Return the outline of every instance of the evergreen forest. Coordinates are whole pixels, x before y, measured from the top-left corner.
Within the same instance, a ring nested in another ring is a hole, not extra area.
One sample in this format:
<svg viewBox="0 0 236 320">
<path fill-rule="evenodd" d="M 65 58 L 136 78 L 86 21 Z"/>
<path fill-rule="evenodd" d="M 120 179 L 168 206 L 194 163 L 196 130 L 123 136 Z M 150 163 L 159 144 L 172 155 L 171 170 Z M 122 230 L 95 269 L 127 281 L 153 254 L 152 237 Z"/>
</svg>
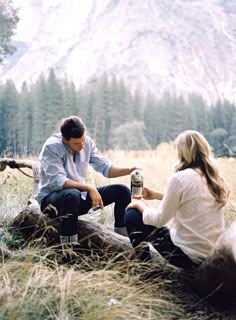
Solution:
<svg viewBox="0 0 236 320">
<path fill-rule="evenodd" d="M 176 95 L 172 95 L 167 92 L 158 98 L 149 94 L 144 96 L 138 90 L 131 92 L 122 80 L 114 77 L 110 79 L 104 76 L 100 78 L 91 80 L 86 86 L 77 89 L 74 84 L 66 79 L 61 80 L 56 77 L 52 68 L 47 78 L 43 73 L 30 87 L 24 82 L 19 93 L 13 81 L 9 80 L 5 83 L 0 85 L 0 153 L 1 157 L 37 155 L 46 139 L 53 133 L 59 131 L 61 120 L 65 117 L 72 115 L 77 115 L 81 117 L 86 125 L 88 134 L 94 139 L 101 151 L 112 149 L 139 150 L 155 149 L 159 143 L 172 141 L 181 132 L 187 129 L 197 130 L 204 134 L 212 146 L 216 155 L 231 152 L 236 152 L 236 106 L 228 101 L 219 101 L 209 106 L 199 95 L 194 93 L 185 98 Z"/>
</svg>

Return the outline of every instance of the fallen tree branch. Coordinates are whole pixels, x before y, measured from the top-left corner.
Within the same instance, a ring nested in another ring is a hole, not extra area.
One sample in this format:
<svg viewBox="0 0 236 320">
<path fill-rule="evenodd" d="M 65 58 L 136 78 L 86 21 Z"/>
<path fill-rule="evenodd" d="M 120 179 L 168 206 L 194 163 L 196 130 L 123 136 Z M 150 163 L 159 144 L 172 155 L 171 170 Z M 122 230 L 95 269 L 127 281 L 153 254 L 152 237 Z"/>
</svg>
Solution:
<svg viewBox="0 0 236 320">
<path fill-rule="evenodd" d="M 10 226 L 21 232 L 27 241 L 32 241 L 40 238 L 44 238 L 44 242 L 48 245 L 60 244 L 59 233 L 60 218 L 57 214 L 57 211 L 54 207 L 50 205 L 45 209 L 43 213 L 41 212 L 37 203 L 33 201 L 33 203 L 29 203 L 13 220 Z M 89 250 L 96 250 L 99 254 L 104 254 L 104 250 L 111 253 L 130 251 L 131 247 L 129 240 L 127 238 L 117 234 L 98 223 L 84 220 L 78 220 L 79 242 L 82 248 Z"/>
<path fill-rule="evenodd" d="M 30 160 L 18 160 L 10 158 L 0 158 L 0 171 L 4 171 L 6 168 L 8 166 L 13 169 L 26 168 L 32 169 L 33 165 L 37 163 L 37 162 Z"/>
<path fill-rule="evenodd" d="M 23 174 L 31 178 L 33 178 L 32 199 L 34 199 L 38 191 L 39 177 L 39 165 L 37 161 L 29 160 L 21 160 L 9 158 L 0 158 L 0 172 L 5 170 L 7 167 L 8 166 L 12 169 L 17 169 Z M 21 168 L 28 168 L 32 170 L 33 174 L 32 176 L 28 174 L 21 170 Z"/>
<path fill-rule="evenodd" d="M 22 169 L 18 168 L 17 168 L 22 174 L 28 177 L 32 178 L 34 177 L 30 175 L 23 171 Z"/>
</svg>

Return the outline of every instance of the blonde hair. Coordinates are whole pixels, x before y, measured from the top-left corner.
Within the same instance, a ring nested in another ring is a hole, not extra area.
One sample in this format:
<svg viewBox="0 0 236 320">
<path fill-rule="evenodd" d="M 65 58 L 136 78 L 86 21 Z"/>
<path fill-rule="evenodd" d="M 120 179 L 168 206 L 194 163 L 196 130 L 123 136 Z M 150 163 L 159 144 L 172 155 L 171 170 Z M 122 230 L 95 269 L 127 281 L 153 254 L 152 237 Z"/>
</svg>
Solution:
<svg viewBox="0 0 236 320">
<path fill-rule="evenodd" d="M 209 189 L 212 194 L 215 198 L 217 202 L 223 206 L 226 204 L 229 193 L 229 189 L 225 183 L 224 179 L 220 176 L 219 169 L 216 162 L 213 158 L 211 153 L 211 149 L 209 144 L 203 135 L 196 131 L 191 130 L 187 130 L 182 133 L 176 138 L 175 142 L 178 152 L 179 163 L 176 165 L 175 170 L 180 171 L 189 168 L 199 168 L 205 176 L 208 184 Z"/>
</svg>

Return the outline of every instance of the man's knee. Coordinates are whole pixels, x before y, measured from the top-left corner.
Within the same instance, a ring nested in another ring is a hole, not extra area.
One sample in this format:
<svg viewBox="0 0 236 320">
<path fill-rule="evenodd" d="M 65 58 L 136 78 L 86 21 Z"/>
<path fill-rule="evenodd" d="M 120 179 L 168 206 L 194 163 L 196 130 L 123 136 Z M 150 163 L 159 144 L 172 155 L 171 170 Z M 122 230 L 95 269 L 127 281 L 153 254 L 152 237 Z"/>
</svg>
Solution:
<svg viewBox="0 0 236 320">
<path fill-rule="evenodd" d="M 122 197 L 126 197 L 130 202 L 131 200 L 131 194 L 130 190 L 128 186 L 124 184 L 120 184 L 118 185 L 117 186 L 117 191 Z"/>
<path fill-rule="evenodd" d="M 74 188 L 68 188 L 70 189 L 66 189 L 63 196 L 63 203 L 69 205 L 69 206 L 73 205 L 78 206 L 80 204 L 81 192 L 78 190 Z"/>
</svg>

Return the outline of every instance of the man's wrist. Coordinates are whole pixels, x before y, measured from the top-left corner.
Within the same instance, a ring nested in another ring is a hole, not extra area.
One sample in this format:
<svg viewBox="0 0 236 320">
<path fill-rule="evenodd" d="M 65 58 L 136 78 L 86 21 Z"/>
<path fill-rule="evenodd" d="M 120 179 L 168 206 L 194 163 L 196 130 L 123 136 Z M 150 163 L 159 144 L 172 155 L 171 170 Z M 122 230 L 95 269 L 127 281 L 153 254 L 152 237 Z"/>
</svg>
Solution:
<svg viewBox="0 0 236 320">
<path fill-rule="evenodd" d="M 95 187 L 94 186 L 90 184 L 87 184 L 85 185 L 86 191 L 91 192 Z"/>
<path fill-rule="evenodd" d="M 136 168 L 135 167 L 131 167 L 130 169 L 129 167 L 129 174 L 131 174 Z"/>
</svg>

